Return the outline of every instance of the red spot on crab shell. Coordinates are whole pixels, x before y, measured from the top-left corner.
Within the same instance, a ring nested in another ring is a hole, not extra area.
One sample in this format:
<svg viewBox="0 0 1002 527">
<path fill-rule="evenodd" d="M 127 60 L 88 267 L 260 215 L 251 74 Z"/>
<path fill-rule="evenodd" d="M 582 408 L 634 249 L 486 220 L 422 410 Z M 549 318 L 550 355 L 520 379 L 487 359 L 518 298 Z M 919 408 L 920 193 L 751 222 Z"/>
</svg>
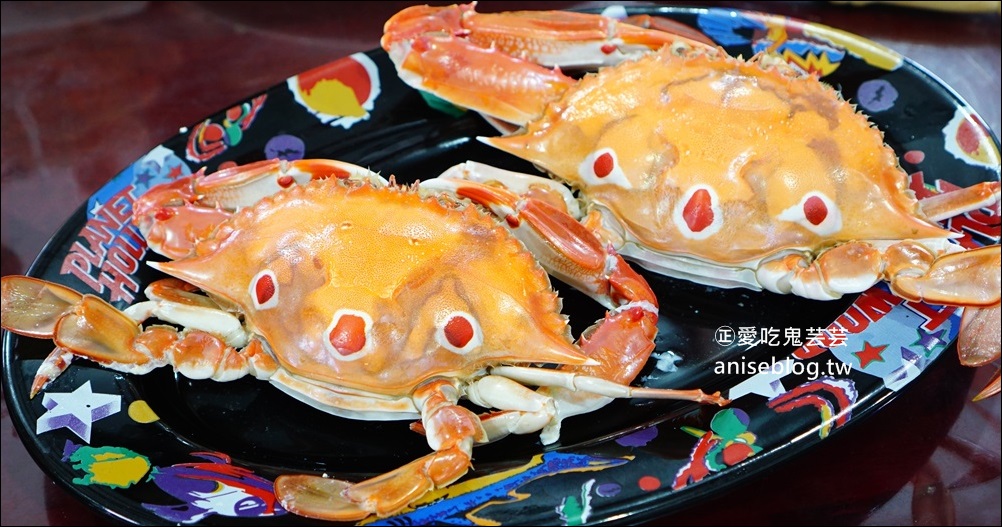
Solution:
<svg viewBox="0 0 1002 527">
<path fill-rule="evenodd" d="M 596 158 L 593 163 L 593 170 L 597 178 L 603 178 L 612 173 L 615 164 L 612 156 L 609 152 L 605 152 Z"/>
<path fill-rule="evenodd" d="M 362 317 L 351 314 L 343 314 L 338 320 L 334 327 L 329 334 L 329 341 L 337 352 L 344 356 L 350 355 L 362 350 L 366 342 L 365 321 Z"/>
<path fill-rule="evenodd" d="M 171 218 L 176 215 L 176 210 L 170 208 L 164 207 L 157 210 L 154 215 L 155 219 L 159 221 L 165 221 Z"/>
<path fill-rule="evenodd" d="M 287 188 L 291 186 L 295 181 L 293 177 L 286 175 L 278 177 L 277 181 L 278 185 L 283 188 Z"/>
<path fill-rule="evenodd" d="M 276 287 L 273 277 L 269 274 L 262 274 L 254 285 L 254 290 L 257 304 L 262 305 L 267 303 L 276 294 Z"/>
<path fill-rule="evenodd" d="M 817 196 L 812 196 L 804 202 L 803 207 L 806 219 L 812 224 L 816 226 L 821 224 L 828 217 L 828 208 L 822 199 Z"/>
<path fill-rule="evenodd" d="M 616 51 L 617 50 L 617 46 L 613 44 L 606 44 L 600 47 L 601 51 L 605 54 L 610 54 Z"/>
<path fill-rule="evenodd" d="M 463 316 L 457 315 L 448 320 L 444 328 L 444 334 L 448 342 L 453 346 L 457 348 L 463 348 L 474 338 L 474 329 L 471 323 Z"/>
<path fill-rule="evenodd" d="M 682 216 L 687 225 L 692 232 L 700 232 L 708 227 L 713 223 L 714 215 L 712 208 L 712 198 L 708 190 L 702 188 L 695 191 L 683 208 Z"/>
</svg>

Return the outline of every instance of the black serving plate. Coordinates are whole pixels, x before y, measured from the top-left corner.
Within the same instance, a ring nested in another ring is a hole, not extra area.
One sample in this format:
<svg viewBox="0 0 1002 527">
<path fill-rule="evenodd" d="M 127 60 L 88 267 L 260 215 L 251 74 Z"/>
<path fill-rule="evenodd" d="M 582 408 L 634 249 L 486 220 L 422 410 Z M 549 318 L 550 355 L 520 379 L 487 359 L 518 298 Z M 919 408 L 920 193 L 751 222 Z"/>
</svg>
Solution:
<svg viewBox="0 0 1002 527">
<path fill-rule="evenodd" d="M 900 301 L 880 285 L 860 295 L 829 303 L 751 291 L 715 289 L 644 272 L 661 303 L 660 332 L 652 359 L 636 383 L 656 387 L 697 387 L 727 393 L 735 402 L 725 409 L 665 401 L 619 400 L 598 411 L 566 420 L 559 443 L 544 448 L 535 435 L 510 438 L 475 449 L 475 469 L 454 485 L 425 497 L 414 509 L 371 523 L 406 524 L 443 523 L 550 524 L 636 522 L 690 505 L 813 446 L 865 414 L 878 410 L 941 355 L 952 361 L 960 310 Z M 7 333 L 3 344 L 4 386 L 13 420 L 30 453 L 47 473 L 85 502 L 114 517 L 138 524 L 311 524 L 319 522 L 287 514 L 275 501 L 271 482 L 280 474 L 309 472 L 353 480 L 379 474 L 429 452 L 423 437 L 410 431 L 407 422 L 360 422 L 327 415 L 296 401 L 266 383 L 250 379 L 222 383 L 184 378 L 165 368 L 144 376 L 118 373 L 79 359 L 37 398 L 27 397 L 32 378 L 52 344 Z M 142 299 L 143 287 L 161 276 L 144 262 L 154 259 L 128 220 L 133 200 L 149 187 L 204 168 L 208 170 L 270 158 L 330 157 L 373 168 L 402 182 L 427 179 L 460 162 L 471 159 L 514 170 L 533 171 L 531 166 L 479 143 L 474 137 L 496 133 L 478 115 L 432 105 L 398 79 L 385 52 L 378 50 L 346 57 L 306 72 L 192 125 L 119 173 L 85 203 L 47 245 L 28 273 L 109 299 L 120 308 Z M 734 54 L 748 56 L 769 46 L 792 62 L 815 71 L 871 117 L 912 175 L 912 187 L 926 193 L 1000 178 L 998 144 L 974 112 L 947 86 L 910 60 L 865 39 L 820 25 L 765 14 L 717 9 L 660 8 L 647 10 L 698 29 Z M 580 293 L 556 282 L 576 333 L 601 317 L 604 310 Z M 975 245 L 997 240 L 998 225 L 977 232 L 946 222 Z M 963 218 L 968 228 L 980 218 L 975 212 Z"/>
</svg>

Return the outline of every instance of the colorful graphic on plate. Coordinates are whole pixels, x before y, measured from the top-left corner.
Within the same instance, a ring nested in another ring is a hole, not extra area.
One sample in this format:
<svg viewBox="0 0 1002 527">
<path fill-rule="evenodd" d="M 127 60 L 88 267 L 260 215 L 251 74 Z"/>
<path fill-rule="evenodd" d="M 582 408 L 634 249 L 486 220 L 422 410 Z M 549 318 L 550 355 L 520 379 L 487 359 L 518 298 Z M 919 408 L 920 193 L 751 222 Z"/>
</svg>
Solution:
<svg viewBox="0 0 1002 527">
<path fill-rule="evenodd" d="M 649 426 L 632 433 L 623 436 L 616 439 L 615 442 L 621 446 L 634 447 L 640 447 L 645 446 L 659 436 L 657 426 Z"/>
<path fill-rule="evenodd" d="M 273 137 L 265 144 L 264 153 L 266 159 L 281 159 L 287 161 L 293 161 L 303 159 L 305 155 L 305 144 L 303 140 L 295 136 L 287 134 L 281 134 Z"/>
<path fill-rule="evenodd" d="M 266 102 L 267 94 L 256 97 L 249 101 L 230 108 L 226 111 L 222 120 L 218 122 L 208 119 L 198 124 L 189 132 L 186 153 L 187 160 L 197 163 L 204 163 L 224 152 L 229 148 L 240 144 L 244 137 L 244 133 L 251 125 Z"/>
<path fill-rule="evenodd" d="M 709 475 L 723 470 L 757 454 L 763 448 L 755 444 L 757 436 L 749 430 L 750 418 L 746 412 L 737 408 L 727 408 L 716 413 L 710 423 L 710 431 L 705 431 L 683 425 L 682 430 L 699 439 L 693 448 L 688 462 L 678 470 L 671 487 L 676 490 L 681 489 L 690 484 L 701 481 Z"/>
<path fill-rule="evenodd" d="M 106 291 L 111 302 L 132 303 L 141 286 L 134 276 L 147 250 L 146 243 L 132 221 L 133 201 L 151 187 L 190 174 L 191 170 L 176 154 L 162 146 L 158 146 L 120 173 L 88 200 L 86 223 L 62 260 L 60 273 L 74 276 L 94 293 L 104 295 Z"/>
<path fill-rule="evenodd" d="M 1000 154 L 986 127 L 974 113 L 966 108 L 958 107 L 953 117 L 947 124 L 943 131 L 945 149 L 958 159 L 972 165 L 981 166 L 992 169 L 998 174 L 1000 165 Z"/>
<path fill-rule="evenodd" d="M 564 498 L 556 509 L 557 512 L 564 525 L 582 525 L 586 524 L 592 511 L 591 504 L 592 497 L 591 493 L 596 481 L 595 479 L 590 479 L 581 486 L 580 496 L 568 496 Z"/>
<path fill-rule="evenodd" d="M 607 458 L 560 452 L 548 452 L 534 457 L 523 466 L 489 475 L 470 479 L 429 493 L 412 505 L 416 509 L 383 519 L 370 518 L 360 525 L 415 525 L 438 524 L 461 525 L 500 525 L 489 517 L 489 511 L 482 510 L 493 505 L 513 504 L 527 499 L 532 496 L 518 491 L 522 486 L 541 478 L 572 472 L 597 471 L 625 464 L 632 458 Z"/>
<path fill-rule="evenodd" d="M 769 400 L 766 406 L 779 413 L 786 413 L 796 408 L 809 407 L 813 408 L 819 412 L 821 421 L 819 436 L 823 439 L 827 437 L 833 428 L 844 426 L 852 416 L 852 408 L 856 401 L 858 394 L 853 381 L 849 379 L 822 378 L 817 380 L 804 383 L 784 393 Z"/>
<path fill-rule="evenodd" d="M 143 477 L 150 473 L 152 466 L 148 458 L 127 448 L 110 446 L 96 447 L 79 445 L 67 440 L 64 449 L 63 460 L 72 464 L 73 468 L 83 472 L 85 476 L 71 480 L 74 484 L 87 485 L 102 485 L 114 488 L 127 488 L 141 481 Z"/>
<path fill-rule="evenodd" d="M 841 362 L 851 365 L 853 369 L 882 379 L 889 389 L 898 390 L 919 374 L 925 366 L 941 353 L 956 336 L 959 330 L 960 310 L 952 306 L 934 306 L 922 303 L 907 302 L 891 293 L 886 284 L 878 284 L 858 297 L 854 303 L 827 328 L 825 332 L 846 334 L 844 346 L 830 346 L 823 340 L 816 345 L 803 346 L 793 352 L 796 358 L 807 359 L 829 350 Z M 918 335 L 914 347 L 889 348 L 888 343 L 899 341 L 902 334 Z"/>
<path fill-rule="evenodd" d="M 161 489 L 184 503 L 168 505 L 144 502 L 142 506 L 170 522 L 193 523 L 213 514 L 245 518 L 283 515 L 285 511 L 275 498 L 273 483 L 254 474 L 249 470 L 231 465 L 229 456 L 215 452 L 193 452 L 192 456 L 204 458 L 210 462 L 178 464 L 164 468 L 153 467 L 149 458 L 124 447 L 109 446 L 97 447 L 79 445 L 67 440 L 64 447 L 63 461 L 71 463 L 73 468 L 83 472 L 84 476 L 71 480 L 75 485 L 100 485 L 112 488 L 128 488 L 143 481 L 152 481 Z"/>
<path fill-rule="evenodd" d="M 827 76 L 836 70 L 845 56 L 845 51 L 824 42 L 806 38 L 801 31 L 801 24 L 779 17 L 769 17 L 735 16 L 731 10 L 711 9 L 699 16 L 698 22 L 700 29 L 723 45 L 735 45 L 750 44 L 754 53 L 765 53 L 779 56 L 786 62 L 803 72 Z M 751 38 L 744 36 L 750 30 Z"/>
<path fill-rule="evenodd" d="M 289 78 L 286 83 L 297 103 L 314 115 L 323 123 L 348 129 L 356 123 L 369 118 L 376 99 L 381 92 L 378 67 L 365 53 L 357 53 Z"/>
<path fill-rule="evenodd" d="M 193 523 L 214 514 L 230 517 L 248 518 L 281 515 L 287 513 L 275 497 L 273 482 L 256 475 L 250 470 L 232 465 L 230 457 L 219 452 L 192 452 L 193 456 L 209 460 L 205 462 L 178 464 L 154 470 L 153 480 L 157 486 L 175 498 L 185 503 L 170 505 L 143 503 L 143 507 L 172 522 Z"/>
<path fill-rule="evenodd" d="M 36 435 L 61 428 L 66 428 L 86 442 L 90 443 L 91 433 L 94 422 L 119 412 L 121 405 L 121 396 L 101 393 L 92 392 L 91 382 L 88 380 L 73 391 L 61 393 L 46 392 L 42 399 L 42 405 L 46 410 L 36 421 Z"/>
<path fill-rule="evenodd" d="M 861 107 L 870 113 L 874 113 L 888 110 L 893 107 L 898 97 L 898 91 L 891 83 L 883 79 L 871 79 L 862 83 L 857 91 L 857 95 L 856 99 Z"/>
<path fill-rule="evenodd" d="M 156 414 L 145 400 L 136 400 L 129 404 L 127 412 L 130 418 L 139 423 L 143 423 L 143 424 L 155 422 L 159 420 L 159 416 Z"/>
</svg>

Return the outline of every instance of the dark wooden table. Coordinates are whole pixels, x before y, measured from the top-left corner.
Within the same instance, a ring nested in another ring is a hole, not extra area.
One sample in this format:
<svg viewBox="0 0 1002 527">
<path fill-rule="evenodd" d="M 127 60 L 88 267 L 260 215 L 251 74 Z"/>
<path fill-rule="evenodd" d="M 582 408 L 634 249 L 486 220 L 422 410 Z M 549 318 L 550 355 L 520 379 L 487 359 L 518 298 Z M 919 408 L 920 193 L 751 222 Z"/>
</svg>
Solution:
<svg viewBox="0 0 1002 527">
<path fill-rule="evenodd" d="M 404 2 L 327 3 L 287 2 L 2 2 L 2 275 L 24 272 L 45 243 L 79 205 L 112 176 L 183 127 L 300 72 L 342 56 L 376 47 L 384 20 L 403 6 Z M 754 524 L 1000 524 L 1000 398 L 974 404 L 969 400 L 991 373 L 960 368 L 954 360 L 942 360 L 892 404 L 783 466 L 657 523 Z M 772 12 L 831 25 L 871 39 L 911 57 L 954 88 L 982 117 L 996 134 L 1000 129 L 1000 32 L 998 15 L 961 15 L 882 6 L 855 8 L 821 2 L 691 2 Z M 116 521 L 88 509 L 44 474 L 29 456 L 14 431 L 5 401 L 2 416 L 2 525 L 112 525 Z M 540 7 L 526 2 L 482 2 L 480 11 Z M 551 7 L 596 6 L 603 2 L 553 2 Z"/>
</svg>

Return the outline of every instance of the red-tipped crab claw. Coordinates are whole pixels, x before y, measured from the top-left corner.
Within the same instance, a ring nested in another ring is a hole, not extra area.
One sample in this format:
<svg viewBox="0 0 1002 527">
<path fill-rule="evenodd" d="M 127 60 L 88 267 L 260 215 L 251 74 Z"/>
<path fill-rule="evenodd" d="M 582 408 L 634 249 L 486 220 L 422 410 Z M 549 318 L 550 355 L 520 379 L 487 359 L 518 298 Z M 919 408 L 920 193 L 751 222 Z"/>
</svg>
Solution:
<svg viewBox="0 0 1002 527">
<path fill-rule="evenodd" d="M 153 251 L 173 259 L 182 258 L 190 254 L 197 240 L 208 238 L 215 228 L 240 208 L 252 205 L 262 198 L 294 185 L 331 177 L 342 179 L 362 179 L 381 184 L 387 183 L 377 174 L 352 164 L 333 160 L 313 159 L 292 161 L 267 160 L 221 170 L 209 175 L 203 170 L 173 182 L 155 187 L 138 198 L 134 205 L 133 220 Z"/>
<path fill-rule="evenodd" d="M 707 42 L 688 38 L 696 35 L 690 31 L 684 35 L 636 26 L 604 15 L 557 11 L 524 11 L 501 13 L 476 13 L 475 3 L 443 7 L 413 6 L 402 10 L 385 23 L 382 45 L 396 65 L 401 79 L 415 88 L 504 122 L 521 125 L 540 115 L 546 104 L 558 97 L 576 82 L 559 70 L 593 68 L 615 64 L 670 44 L 706 47 Z"/>
<path fill-rule="evenodd" d="M 113 368 L 135 374 L 143 374 L 168 364 L 187 377 L 197 379 L 210 378 L 221 381 L 231 380 L 252 373 L 266 379 L 276 368 L 275 361 L 265 354 L 259 341 L 250 339 L 235 316 L 226 312 L 205 296 L 192 294 L 190 286 L 172 278 L 152 283 L 145 293 L 151 300 L 137 304 L 122 312 L 95 295 L 82 295 L 64 286 L 25 276 L 3 276 L 2 281 L 2 326 L 12 332 L 37 338 L 51 338 L 57 347 L 38 369 L 30 394 L 35 395 L 67 368 L 74 357 L 82 357 Z M 163 324 L 142 329 L 140 323 L 151 316 L 187 326 L 182 332 Z"/>
</svg>

